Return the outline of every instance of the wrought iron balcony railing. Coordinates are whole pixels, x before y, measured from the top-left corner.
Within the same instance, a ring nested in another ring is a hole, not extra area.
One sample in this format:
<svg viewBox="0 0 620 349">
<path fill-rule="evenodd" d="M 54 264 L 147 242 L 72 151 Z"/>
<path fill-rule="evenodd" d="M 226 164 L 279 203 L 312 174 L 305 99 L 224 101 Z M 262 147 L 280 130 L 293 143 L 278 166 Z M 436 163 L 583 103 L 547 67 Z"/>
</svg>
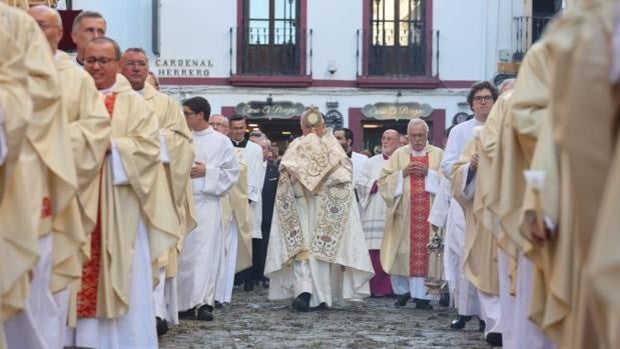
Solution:
<svg viewBox="0 0 620 349">
<path fill-rule="evenodd" d="M 534 16 L 530 17 L 524 16 L 514 18 L 514 36 L 516 40 L 516 47 L 515 47 L 512 59 L 514 61 L 521 61 L 529 47 L 538 40 L 539 40 L 543 33 L 546 26 L 552 18 L 552 16 Z"/>
<path fill-rule="evenodd" d="M 278 76 L 295 76 L 306 75 L 306 69 L 307 61 L 311 59 L 311 50 L 312 28 L 300 32 L 295 26 L 284 28 L 230 28 L 230 75 L 255 75 Z"/>
</svg>

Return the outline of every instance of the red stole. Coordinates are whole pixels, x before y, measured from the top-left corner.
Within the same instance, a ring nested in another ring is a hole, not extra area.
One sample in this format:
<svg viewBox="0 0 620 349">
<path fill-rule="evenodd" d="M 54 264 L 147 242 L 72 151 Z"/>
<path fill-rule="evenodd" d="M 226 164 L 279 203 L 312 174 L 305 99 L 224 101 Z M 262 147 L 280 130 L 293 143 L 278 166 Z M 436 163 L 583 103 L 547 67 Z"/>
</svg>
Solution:
<svg viewBox="0 0 620 349">
<path fill-rule="evenodd" d="M 102 236 L 101 227 L 101 177 L 100 175 L 99 190 L 99 202 L 97 214 L 96 224 L 91 235 L 91 259 L 85 263 L 83 267 L 83 271 L 81 289 L 77 295 L 77 311 L 78 317 L 96 317 L 97 311 L 97 299 L 100 269 Z M 110 117 L 112 118 L 115 102 L 116 92 L 105 97 L 104 103 Z"/>
<path fill-rule="evenodd" d="M 430 194 L 425 191 L 425 177 L 421 176 L 410 175 L 410 250 L 410 277 L 425 277 L 428 275 L 429 253 L 428 247 L 430 231 L 429 224 L 427 220 L 430 212 Z M 421 156 L 410 156 L 411 162 L 419 163 L 428 167 L 429 161 L 428 154 Z"/>
</svg>

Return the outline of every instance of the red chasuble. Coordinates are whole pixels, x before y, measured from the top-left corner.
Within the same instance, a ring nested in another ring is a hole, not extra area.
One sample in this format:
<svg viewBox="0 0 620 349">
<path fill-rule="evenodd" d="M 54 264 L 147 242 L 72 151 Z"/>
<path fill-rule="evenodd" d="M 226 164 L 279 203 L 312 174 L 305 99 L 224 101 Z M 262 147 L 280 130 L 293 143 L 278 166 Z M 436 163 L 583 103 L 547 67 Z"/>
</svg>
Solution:
<svg viewBox="0 0 620 349">
<path fill-rule="evenodd" d="M 429 241 L 430 229 L 427 219 L 430 211 L 430 194 L 425 191 L 425 177 L 410 175 L 410 191 L 411 195 L 410 216 L 410 277 L 426 277 L 428 274 L 429 252 L 427 245 Z M 411 161 L 422 164 L 428 167 L 429 163 L 428 154 L 421 156 L 411 156 Z"/>
</svg>

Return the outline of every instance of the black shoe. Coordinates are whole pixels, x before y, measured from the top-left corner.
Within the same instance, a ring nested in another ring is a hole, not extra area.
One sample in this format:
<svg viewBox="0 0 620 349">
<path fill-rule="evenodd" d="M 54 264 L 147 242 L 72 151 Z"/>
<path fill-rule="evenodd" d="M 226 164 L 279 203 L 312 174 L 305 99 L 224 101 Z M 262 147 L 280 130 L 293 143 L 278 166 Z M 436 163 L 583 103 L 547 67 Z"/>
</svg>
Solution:
<svg viewBox="0 0 620 349">
<path fill-rule="evenodd" d="M 304 292 L 300 294 L 293 300 L 292 307 L 296 309 L 301 312 L 306 312 L 310 309 L 309 305 L 311 296 L 311 294 L 307 292 Z"/>
<path fill-rule="evenodd" d="M 479 320 L 479 332 L 484 332 L 486 328 L 486 324 L 485 321 L 481 320 Z"/>
<path fill-rule="evenodd" d="M 196 319 L 202 321 L 212 321 L 214 320 L 213 311 L 213 307 L 208 305 L 203 305 L 197 309 Z"/>
<path fill-rule="evenodd" d="M 253 281 L 245 281 L 244 287 L 244 291 L 249 292 L 254 290 L 254 285 Z"/>
<path fill-rule="evenodd" d="M 428 310 L 432 310 L 433 308 L 434 307 L 430 304 L 430 300 L 426 300 L 418 299 L 414 298 L 415 308 L 415 309 Z"/>
<path fill-rule="evenodd" d="M 224 306 L 223 305 L 222 303 L 218 301 L 214 301 L 214 308 L 219 309 L 220 309 Z"/>
<path fill-rule="evenodd" d="M 450 327 L 453 329 L 457 329 L 459 330 L 464 328 L 466 324 L 471 318 L 472 317 L 468 316 L 459 315 L 459 317 L 451 322 Z"/>
<path fill-rule="evenodd" d="M 486 342 L 492 346 L 495 347 L 502 347 L 502 334 L 497 332 L 490 332 L 486 337 Z"/>
<path fill-rule="evenodd" d="M 407 302 L 411 299 L 411 297 L 410 293 L 406 293 L 402 295 L 399 295 L 395 304 L 396 307 L 401 307 L 405 306 Z"/>
<path fill-rule="evenodd" d="M 325 302 L 321 302 L 318 306 L 310 308 L 312 309 L 310 310 L 317 311 L 327 310 L 328 308 L 327 304 Z"/>
<path fill-rule="evenodd" d="M 269 279 L 265 279 L 263 280 L 262 281 L 262 287 L 266 289 L 270 288 L 269 287 Z"/>
<path fill-rule="evenodd" d="M 157 335 L 160 336 L 161 336 L 167 333 L 169 329 L 167 321 L 164 319 L 159 318 L 161 317 L 156 317 L 156 325 Z"/>
<path fill-rule="evenodd" d="M 442 295 L 441 293 L 440 299 L 438 303 L 443 306 L 446 307 L 448 307 L 450 303 L 450 297 L 449 293 L 443 293 Z"/>
<path fill-rule="evenodd" d="M 183 311 L 178 312 L 178 315 L 179 319 L 190 320 L 191 320 L 195 319 L 196 315 L 196 307 Z"/>
</svg>

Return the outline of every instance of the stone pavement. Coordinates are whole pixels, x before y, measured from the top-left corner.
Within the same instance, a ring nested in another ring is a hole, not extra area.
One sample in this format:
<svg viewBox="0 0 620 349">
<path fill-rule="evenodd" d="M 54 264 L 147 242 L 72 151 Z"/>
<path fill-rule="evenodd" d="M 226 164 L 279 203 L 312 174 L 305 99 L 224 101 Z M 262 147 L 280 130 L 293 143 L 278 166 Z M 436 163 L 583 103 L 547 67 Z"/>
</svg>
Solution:
<svg viewBox="0 0 620 349">
<path fill-rule="evenodd" d="M 236 287 L 233 294 L 233 302 L 221 309 L 214 309 L 215 321 L 211 322 L 187 321 L 183 320 L 179 326 L 172 327 L 168 334 L 160 338 L 160 348 L 354 348 L 490 348 L 483 340 L 483 334 L 477 331 L 478 320 L 471 321 L 463 331 L 454 331 L 449 328 L 449 323 L 455 316 L 455 311 L 436 304 L 432 311 L 415 310 L 412 302 L 403 308 L 395 308 L 393 299 L 385 298 L 370 298 L 362 303 L 348 303 L 346 307 L 334 307 L 328 310 L 299 313 L 290 308 L 291 301 L 274 302 L 267 300 L 267 291 L 260 287 L 251 292 L 246 292 Z"/>
</svg>

